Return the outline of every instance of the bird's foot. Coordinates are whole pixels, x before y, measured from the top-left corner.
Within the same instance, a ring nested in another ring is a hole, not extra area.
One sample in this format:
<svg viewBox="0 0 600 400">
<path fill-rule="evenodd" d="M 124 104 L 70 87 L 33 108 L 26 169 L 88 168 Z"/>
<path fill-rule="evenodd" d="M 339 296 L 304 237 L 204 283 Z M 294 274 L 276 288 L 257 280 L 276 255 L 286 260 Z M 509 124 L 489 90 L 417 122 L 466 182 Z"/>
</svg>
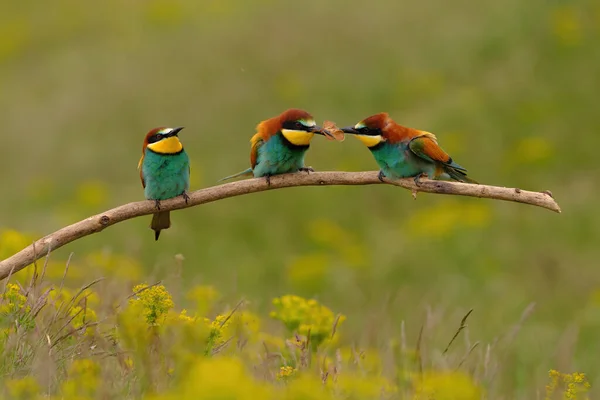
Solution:
<svg viewBox="0 0 600 400">
<path fill-rule="evenodd" d="M 385 175 L 383 171 L 381 169 L 378 174 L 378 179 L 382 182 L 384 182 Z"/>
<path fill-rule="evenodd" d="M 417 175 L 413 179 L 416 186 L 421 186 L 421 182 L 420 179 L 426 175 L 422 173 Z"/>
<path fill-rule="evenodd" d="M 269 187 L 271 184 L 271 176 L 272 175 L 269 174 L 265 175 L 266 182 Z"/>
<path fill-rule="evenodd" d="M 307 174 L 310 174 L 310 172 L 315 172 L 315 170 L 311 167 L 302 167 L 298 169 L 300 170 L 299 171 L 303 172 L 307 172 Z"/>
<path fill-rule="evenodd" d="M 189 195 L 184 191 L 182 194 L 182 196 L 184 199 L 186 203 L 187 205 L 188 203 L 188 202 L 190 199 Z"/>
<path fill-rule="evenodd" d="M 418 191 L 416 189 L 412 189 L 412 196 L 414 200 L 416 200 Z"/>
<path fill-rule="evenodd" d="M 160 200 L 154 200 L 155 202 L 155 208 L 159 210 L 160 210 Z"/>
</svg>

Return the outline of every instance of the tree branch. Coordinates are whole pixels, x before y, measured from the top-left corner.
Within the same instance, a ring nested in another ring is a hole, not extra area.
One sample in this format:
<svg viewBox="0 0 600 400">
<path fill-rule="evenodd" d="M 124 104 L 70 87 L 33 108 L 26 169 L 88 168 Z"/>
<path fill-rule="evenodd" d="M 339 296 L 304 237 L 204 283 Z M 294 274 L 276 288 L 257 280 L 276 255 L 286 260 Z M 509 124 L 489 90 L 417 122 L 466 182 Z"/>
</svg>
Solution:
<svg viewBox="0 0 600 400">
<path fill-rule="evenodd" d="M 362 185 L 381 184 L 375 171 L 369 172 L 328 172 L 298 173 L 272 176 L 270 188 L 264 178 L 242 180 L 206 188 L 191 193 L 188 205 L 182 197 L 161 201 L 161 210 L 175 210 L 199 205 L 231 197 L 274 189 L 301 186 L 352 185 Z M 67 244 L 83 237 L 99 232 L 112 225 L 129 219 L 154 213 L 156 209 L 153 201 L 139 201 L 120 206 L 65 227 L 40 239 L 14 255 L 0 262 L 0 281 L 29 265 L 38 259 Z M 553 198 L 550 192 L 533 192 L 512 188 L 468 184 L 456 182 L 422 180 L 420 186 L 416 186 L 412 179 L 391 180 L 385 179 L 385 183 L 402 187 L 413 191 L 466 196 L 518 202 L 541 207 L 560 213 L 560 208 Z"/>
</svg>

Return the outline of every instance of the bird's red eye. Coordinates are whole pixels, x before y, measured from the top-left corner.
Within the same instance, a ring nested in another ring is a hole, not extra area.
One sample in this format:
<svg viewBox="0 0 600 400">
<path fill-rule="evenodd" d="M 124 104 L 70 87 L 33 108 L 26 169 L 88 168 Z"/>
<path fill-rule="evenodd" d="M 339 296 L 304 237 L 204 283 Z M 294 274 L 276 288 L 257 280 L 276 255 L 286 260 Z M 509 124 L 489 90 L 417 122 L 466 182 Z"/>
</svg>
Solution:
<svg viewBox="0 0 600 400">
<path fill-rule="evenodd" d="M 161 141 L 161 135 L 155 134 L 157 135 L 153 135 L 148 138 L 148 144 L 154 143 L 159 141 L 160 139 Z"/>
</svg>

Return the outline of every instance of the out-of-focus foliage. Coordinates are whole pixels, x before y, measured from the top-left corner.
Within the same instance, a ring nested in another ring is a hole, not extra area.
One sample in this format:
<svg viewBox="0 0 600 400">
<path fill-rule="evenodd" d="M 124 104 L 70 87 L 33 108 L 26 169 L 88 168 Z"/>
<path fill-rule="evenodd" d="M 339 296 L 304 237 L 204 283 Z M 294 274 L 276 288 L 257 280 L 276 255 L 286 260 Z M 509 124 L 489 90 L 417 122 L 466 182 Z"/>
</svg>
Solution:
<svg viewBox="0 0 600 400">
<path fill-rule="evenodd" d="M 477 400 L 489 395 L 489 386 L 496 380 L 487 374 L 486 369 L 502 361 L 504 354 L 489 348 L 485 357 L 470 354 L 478 342 L 466 353 L 451 342 L 444 351 L 433 341 L 430 348 L 423 350 L 422 337 L 413 348 L 404 337 L 379 346 L 360 347 L 346 335 L 343 315 L 334 316 L 333 311 L 319 301 L 294 295 L 286 295 L 273 299 L 270 317 L 283 323 L 285 330 L 279 330 L 252 310 L 247 299 L 233 306 L 217 301 L 220 295 L 214 287 L 204 285 L 192 288 L 186 296 L 190 308 L 184 309 L 174 303 L 172 293 L 161 283 L 136 285 L 122 292 L 119 277 L 111 276 L 106 282 L 94 281 L 77 290 L 65 286 L 66 277 L 56 281 L 33 278 L 28 284 L 8 283 L 0 303 L 1 323 L 14 329 L 4 329 L 0 341 L 0 348 L 3 352 L 2 372 L 5 379 L 1 394 L 16 399 L 85 399 L 110 398 L 287 399 L 438 399 Z M 560 394 L 571 399 L 586 399 L 591 386 L 585 374 L 577 372 L 566 374 L 551 370 L 545 390 L 549 400 Z M 444 326 L 431 329 L 431 333 L 446 330 Z"/>
<path fill-rule="evenodd" d="M 124 222 L 64 247 L 21 272 L 3 289 L 0 328 L 8 337 L 0 367 L 14 399 L 47 390 L 58 394 L 63 382 L 88 374 L 69 372 L 75 358 L 99 364 L 99 388 L 112 381 L 114 393 L 139 395 L 138 388 L 151 388 L 160 396 L 196 390 L 185 386 L 183 370 L 201 372 L 212 369 L 245 367 L 242 383 L 280 398 L 324 398 L 382 390 L 390 395 L 417 396 L 413 373 L 423 364 L 422 396 L 428 395 L 429 384 L 443 385 L 456 367 L 462 392 L 512 399 L 543 398 L 549 370 L 585 372 L 594 399 L 600 379 L 600 273 L 598 269 L 600 226 L 597 150 L 600 146 L 597 98 L 600 85 L 600 7 L 595 0 L 490 2 L 314 0 L 299 2 L 263 0 L 106 2 L 99 4 L 62 0 L 57 2 L 5 1 L 0 8 L 0 119 L 2 123 L 0 221 L 0 259 L 6 258 L 47 233 L 110 208 L 144 198 L 137 167 L 144 133 L 157 126 L 186 126 L 181 135 L 192 162 L 192 190 L 212 185 L 220 178 L 249 166 L 249 140 L 257 123 L 290 107 L 307 108 L 320 123 L 327 119 L 344 126 L 384 110 L 400 123 L 436 133 L 442 146 L 479 182 L 531 190 L 551 190 L 564 211 L 560 216 L 522 204 L 421 194 L 415 199 L 399 188 L 383 186 L 284 189 L 234 198 L 172 213 L 172 226 L 155 243 L 148 216 Z M 282 313 L 271 302 L 286 295 L 298 296 L 347 317 L 331 340 L 324 336 L 318 347 L 328 353 L 309 360 L 308 332 L 289 332 L 284 321 L 268 318 L 270 312 Z M 370 151 L 351 137 L 341 143 L 315 137 L 305 162 L 317 170 L 376 170 Z M 127 298 L 136 285 L 159 283 L 169 290 L 173 307 L 161 308 L 158 325 L 147 327 L 148 308 Z M 475 310 L 450 354 L 441 355 L 464 313 Z M 53 283 L 54 291 L 26 291 L 34 276 Z M 564 396 L 563 377 L 552 396 Z M 338 387 L 329 388 L 338 365 Z M 90 289 L 80 290 L 86 283 L 104 277 Z M 235 334 L 245 346 L 227 342 Z M 87 388 L 69 383 L 85 397 Z M 329 373 L 324 389 L 321 368 Z M 310 374 L 299 366 L 310 361 Z"/>
</svg>

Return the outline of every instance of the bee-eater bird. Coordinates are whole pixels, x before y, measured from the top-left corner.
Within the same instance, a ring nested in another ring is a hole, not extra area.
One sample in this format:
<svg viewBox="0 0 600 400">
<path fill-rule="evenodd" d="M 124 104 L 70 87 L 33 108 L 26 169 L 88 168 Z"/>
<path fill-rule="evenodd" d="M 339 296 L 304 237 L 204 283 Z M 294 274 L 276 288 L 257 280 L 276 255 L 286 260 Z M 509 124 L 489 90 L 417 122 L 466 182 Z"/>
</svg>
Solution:
<svg viewBox="0 0 600 400">
<path fill-rule="evenodd" d="M 289 109 L 276 117 L 262 121 L 256 127 L 257 132 L 251 139 L 251 150 L 250 157 L 251 167 L 241 172 L 221 179 L 221 181 L 245 175 L 252 175 L 256 177 L 266 177 L 267 184 L 270 184 L 270 177 L 274 175 L 296 172 L 300 171 L 313 172 L 312 168 L 304 166 L 304 158 L 314 134 L 325 135 L 335 137 L 330 133 L 316 125 L 313 117 L 306 111 L 298 109 Z"/>
<path fill-rule="evenodd" d="M 395 179 L 413 177 L 416 184 L 419 185 L 421 176 L 425 174 L 429 179 L 450 178 L 461 182 L 478 183 L 465 175 L 467 170 L 458 164 L 438 145 L 436 136 L 432 133 L 402 126 L 398 124 L 390 118 L 388 113 L 378 113 L 358 122 L 355 126 L 342 128 L 342 132 L 354 135 L 369 148 L 380 168 L 379 179 L 383 181 L 383 176 Z"/>
<path fill-rule="evenodd" d="M 142 155 L 138 165 L 145 198 L 150 200 L 154 200 L 156 208 L 160 210 L 160 201 L 182 195 L 187 204 L 189 198 L 187 193 L 189 189 L 190 171 L 189 159 L 178 136 L 183 127 L 172 128 L 160 127 L 148 132 L 143 142 Z M 170 211 L 159 211 L 153 214 L 150 228 L 155 231 L 155 240 L 158 240 L 161 230 L 170 228 Z"/>
</svg>

